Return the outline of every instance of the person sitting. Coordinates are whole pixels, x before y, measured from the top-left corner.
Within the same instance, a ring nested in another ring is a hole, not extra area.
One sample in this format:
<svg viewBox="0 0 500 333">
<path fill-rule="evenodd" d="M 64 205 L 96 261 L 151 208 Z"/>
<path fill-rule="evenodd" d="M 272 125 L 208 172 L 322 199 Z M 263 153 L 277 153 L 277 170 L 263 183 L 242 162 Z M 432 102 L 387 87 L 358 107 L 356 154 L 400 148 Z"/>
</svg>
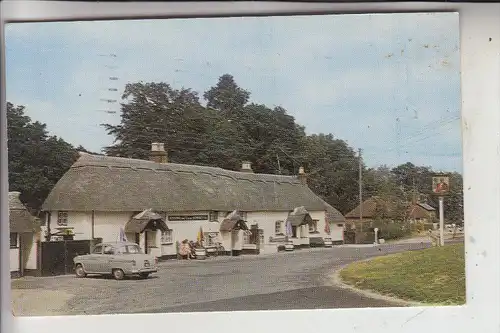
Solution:
<svg viewBox="0 0 500 333">
<path fill-rule="evenodd" d="M 182 241 L 179 251 L 180 254 L 182 259 L 187 260 L 192 258 L 190 258 L 191 254 L 191 249 L 190 247 L 187 239 L 186 239 Z"/>
</svg>

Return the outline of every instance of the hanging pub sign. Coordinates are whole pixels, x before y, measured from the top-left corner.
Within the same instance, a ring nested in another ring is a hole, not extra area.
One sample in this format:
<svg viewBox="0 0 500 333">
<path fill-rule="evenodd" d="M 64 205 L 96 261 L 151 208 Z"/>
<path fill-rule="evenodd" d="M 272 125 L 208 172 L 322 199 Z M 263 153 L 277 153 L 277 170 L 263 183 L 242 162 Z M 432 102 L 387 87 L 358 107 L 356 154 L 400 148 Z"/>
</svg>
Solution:
<svg viewBox="0 0 500 333">
<path fill-rule="evenodd" d="M 170 215 L 172 216 L 168 216 L 168 221 L 203 221 L 208 220 L 209 215 Z"/>
<path fill-rule="evenodd" d="M 443 196 L 448 194 L 450 189 L 449 178 L 450 177 L 446 176 L 437 175 L 432 178 L 432 189 L 434 194 L 436 195 Z"/>
</svg>

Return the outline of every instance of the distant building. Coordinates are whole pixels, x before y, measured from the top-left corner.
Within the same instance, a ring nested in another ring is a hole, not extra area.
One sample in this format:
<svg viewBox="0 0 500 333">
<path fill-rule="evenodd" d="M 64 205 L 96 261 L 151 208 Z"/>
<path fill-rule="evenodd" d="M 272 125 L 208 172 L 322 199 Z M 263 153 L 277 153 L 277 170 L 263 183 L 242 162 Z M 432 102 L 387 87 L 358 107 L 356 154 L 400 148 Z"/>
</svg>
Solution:
<svg viewBox="0 0 500 333">
<path fill-rule="evenodd" d="M 294 223 L 292 233 L 289 238 L 297 248 L 310 246 L 310 236 L 329 238 L 335 243 L 342 243 L 344 218 L 339 212 L 316 195 L 307 185 L 307 176 L 301 167 L 297 176 L 289 176 L 253 173 L 250 162 L 243 162 L 240 172 L 211 167 L 169 163 L 163 144 L 152 143 L 150 161 L 134 159 L 93 155 L 82 153 L 80 157 L 54 187 L 41 208 L 46 212 L 44 230 L 49 233 L 57 227 L 73 227 L 75 240 L 101 238 L 105 241 L 114 241 L 119 237 L 121 228 L 128 240 L 137 242 L 144 250 L 159 257 L 173 257 L 177 254 L 176 243 L 185 239 L 196 240 L 202 230 L 203 240 L 208 247 L 220 241 L 226 250 L 241 253 L 255 251 L 258 246 L 259 252 L 276 251 L 286 236 L 286 222 L 293 210 L 304 209 L 310 218 Z M 244 222 L 238 224 L 225 221 L 231 212 L 235 212 Z M 155 219 L 146 219 L 139 213 L 147 211 L 158 215 Z"/>
<path fill-rule="evenodd" d="M 19 198 L 21 192 L 9 192 L 9 218 L 10 240 L 10 271 L 12 277 L 18 277 L 32 271 L 36 272 L 37 268 L 37 242 L 40 236 L 38 223 L 36 218 L 32 216 L 25 206 L 21 202 Z"/>
<path fill-rule="evenodd" d="M 346 221 L 351 227 L 355 223 L 362 223 L 370 226 L 376 217 L 377 211 L 383 210 L 388 220 L 395 220 L 399 218 L 398 213 L 394 204 L 384 201 L 380 196 L 374 196 L 362 202 L 362 207 L 359 205 L 351 211 L 345 215 Z M 413 200 L 415 201 L 404 204 L 407 208 L 404 216 L 407 221 L 414 222 L 418 222 L 431 223 L 436 217 L 436 209 L 426 203 L 420 202 L 417 200 Z"/>
</svg>

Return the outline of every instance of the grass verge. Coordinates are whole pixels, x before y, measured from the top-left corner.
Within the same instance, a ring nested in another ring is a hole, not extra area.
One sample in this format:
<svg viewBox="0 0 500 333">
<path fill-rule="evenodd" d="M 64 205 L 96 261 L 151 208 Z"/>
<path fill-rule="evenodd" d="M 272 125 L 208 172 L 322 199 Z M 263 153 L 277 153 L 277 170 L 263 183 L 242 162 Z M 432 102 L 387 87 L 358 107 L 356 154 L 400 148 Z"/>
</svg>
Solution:
<svg viewBox="0 0 500 333">
<path fill-rule="evenodd" d="M 368 261 L 353 263 L 342 270 L 339 275 L 344 282 L 357 288 L 369 290 L 385 295 L 399 298 L 405 300 L 437 305 L 461 305 L 465 303 L 465 260 L 463 244 L 454 244 L 417 251 L 406 252 L 375 258 Z"/>
</svg>

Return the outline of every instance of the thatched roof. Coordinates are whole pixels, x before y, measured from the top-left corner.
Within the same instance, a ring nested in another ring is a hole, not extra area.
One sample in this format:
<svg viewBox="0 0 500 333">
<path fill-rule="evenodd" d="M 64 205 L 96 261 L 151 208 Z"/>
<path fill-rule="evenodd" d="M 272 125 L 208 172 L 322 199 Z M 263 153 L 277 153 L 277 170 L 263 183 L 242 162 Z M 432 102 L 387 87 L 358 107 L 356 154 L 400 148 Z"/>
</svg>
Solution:
<svg viewBox="0 0 500 333">
<path fill-rule="evenodd" d="M 326 222 L 329 223 L 345 223 L 345 217 L 336 209 L 332 206 L 325 202 L 326 210 Z"/>
<path fill-rule="evenodd" d="M 222 222 L 220 226 L 220 231 L 223 232 L 228 232 L 234 230 L 240 229 L 244 230 L 248 230 L 248 225 L 247 227 L 246 223 L 241 217 L 238 211 L 234 211 L 228 215 Z"/>
<path fill-rule="evenodd" d="M 286 221 L 287 223 L 291 223 L 292 226 L 297 226 L 306 225 L 313 221 L 310 215 L 303 205 L 302 207 L 296 207 L 288 216 Z"/>
<path fill-rule="evenodd" d="M 163 230 L 163 231 L 168 230 L 168 227 L 162 217 L 162 216 L 154 212 L 150 209 L 147 209 L 138 214 L 134 216 L 126 223 L 125 228 L 125 232 L 130 233 L 140 233 L 144 231 L 147 227 L 151 227 L 151 228 Z"/>
<path fill-rule="evenodd" d="M 377 197 L 371 197 L 363 202 L 362 205 L 362 214 L 363 218 L 372 218 L 375 214 L 376 209 L 378 204 L 379 204 L 379 198 Z M 359 205 L 351 211 L 345 215 L 346 218 L 351 219 L 359 218 L 361 209 L 360 210 L 360 205 Z"/>
<path fill-rule="evenodd" d="M 147 207 L 157 211 L 179 212 L 184 211 L 230 211 L 237 209 L 244 211 L 288 211 L 298 206 L 303 206 L 310 211 L 325 211 L 325 203 L 306 186 L 302 184 L 296 176 L 289 176 L 247 173 L 226 170 L 219 168 L 168 163 L 162 164 L 144 160 L 83 154 L 59 181 L 48 196 L 42 207 L 44 211 L 62 210 L 85 211 L 95 210 L 100 211 L 141 211 Z"/>
<path fill-rule="evenodd" d="M 147 209 L 143 211 L 134 216 L 133 215 L 133 219 L 142 220 L 142 219 L 149 220 L 163 220 L 163 217 L 159 214 L 154 212 L 150 209 Z"/>
<path fill-rule="evenodd" d="M 22 203 L 19 198 L 20 192 L 9 192 L 9 222 L 10 232 L 16 233 L 31 232 L 36 231 L 38 227 L 37 219 L 29 213 L 27 209 Z"/>
</svg>

